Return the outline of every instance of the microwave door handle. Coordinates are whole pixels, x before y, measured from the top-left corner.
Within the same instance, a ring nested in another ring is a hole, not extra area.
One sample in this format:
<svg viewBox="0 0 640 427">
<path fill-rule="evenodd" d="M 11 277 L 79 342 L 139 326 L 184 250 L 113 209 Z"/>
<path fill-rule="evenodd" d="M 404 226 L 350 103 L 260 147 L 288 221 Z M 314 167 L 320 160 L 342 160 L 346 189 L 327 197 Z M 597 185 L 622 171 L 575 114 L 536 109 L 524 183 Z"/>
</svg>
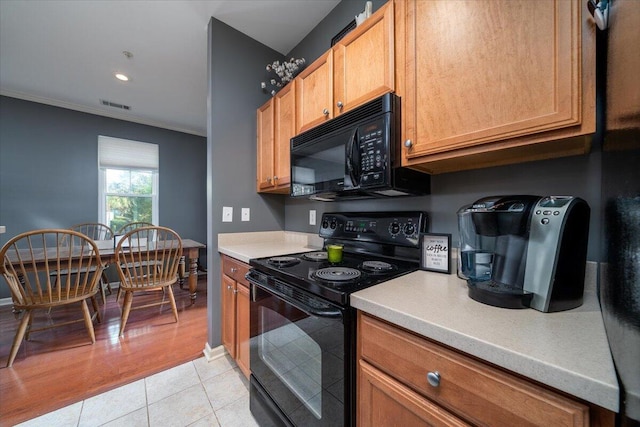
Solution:
<svg viewBox="0 0 640 427">
<path fill-rule="evenodd" d="M 346 156 L 348 173 L 354 187 L 359 187 L 360 183 L 360 174 L 358 168 L 360 162 L 359 155 L 359 148 L 357 142 L 357 138 L 358 132 L 356 128 L 351 136 L 347 145 L 347 151 Z"/>
</svg>

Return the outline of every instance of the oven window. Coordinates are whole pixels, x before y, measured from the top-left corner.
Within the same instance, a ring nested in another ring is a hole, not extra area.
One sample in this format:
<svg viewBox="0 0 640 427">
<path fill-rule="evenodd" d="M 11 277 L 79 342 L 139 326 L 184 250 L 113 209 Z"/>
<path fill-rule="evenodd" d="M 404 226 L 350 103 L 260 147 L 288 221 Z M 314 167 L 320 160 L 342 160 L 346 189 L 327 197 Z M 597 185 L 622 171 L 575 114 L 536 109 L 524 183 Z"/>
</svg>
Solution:
<svg viewBox="0 0 640 427">
<path fill-rule="evenodd" d="M 322 353 L 319 345 L 310 338 L 302 329 L 279 314 L 261 306 L 260 314 L 262 325 L 282 325 L 261 334 L 258 344 L 258 352 L 260 358 L 286 387 L 296 396 L 317 419 L 322 419 Z"/>
<path fill-rule="evenodd" d="M 345 332 L 342 314 L 338 317 L 322 317 L 303 311 L 270 293 L 257 288 L 256 297 L 252 302 L 251 322 L 254 329 L 252 333 L 250 354 L 252 375 L 261 385 L 279 409 L 293 424 L 308 427 L 338 427 L 344 425 L 345 415 Z"/>
</svg>

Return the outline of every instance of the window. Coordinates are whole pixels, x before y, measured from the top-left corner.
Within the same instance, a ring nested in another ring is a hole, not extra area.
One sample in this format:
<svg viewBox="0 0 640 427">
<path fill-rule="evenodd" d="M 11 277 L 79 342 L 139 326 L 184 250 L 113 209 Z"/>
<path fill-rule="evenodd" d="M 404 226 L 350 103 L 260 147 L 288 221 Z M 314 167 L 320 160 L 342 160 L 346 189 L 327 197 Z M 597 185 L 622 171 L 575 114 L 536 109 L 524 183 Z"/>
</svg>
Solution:
<svg viewBox="0 0 640 427">
<path fill-rule="evenodd" d="M 103 136 L 99 136 L 98 141 L 99 177 L 99 221 L 110 226 L 115 232 L 127 223 L 137 221 L 151 222 L 158 225 L 158 195 L 159 149 L 158 145 Z"/>
</svg>

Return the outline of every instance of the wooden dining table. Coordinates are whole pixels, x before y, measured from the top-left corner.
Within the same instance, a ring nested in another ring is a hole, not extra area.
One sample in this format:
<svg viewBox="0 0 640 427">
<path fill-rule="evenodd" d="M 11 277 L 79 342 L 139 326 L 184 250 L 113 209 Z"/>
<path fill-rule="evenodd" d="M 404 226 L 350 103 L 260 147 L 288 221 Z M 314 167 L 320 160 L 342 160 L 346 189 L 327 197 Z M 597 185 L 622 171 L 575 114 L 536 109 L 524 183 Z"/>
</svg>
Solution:
<svg viewBox="0 0 640 427">
<path fill-rule="evenodd" d="M 178 282 L 181 289 L 183 289 L 186 275 L 186 265 L 188 261 L 188 285 L 191 301 L 191 305 L 195 303 L 196 297 L 199 249 L 207 248 L 205 244 L 189 239 L 182 239 L 182 255 L 180 261 L 179 275 Z M 95 242 L 99 250 L 102 263 L 107 264 L 116 263 L 114 239 L 108 240 L 96 240 Z"/>
</svg>

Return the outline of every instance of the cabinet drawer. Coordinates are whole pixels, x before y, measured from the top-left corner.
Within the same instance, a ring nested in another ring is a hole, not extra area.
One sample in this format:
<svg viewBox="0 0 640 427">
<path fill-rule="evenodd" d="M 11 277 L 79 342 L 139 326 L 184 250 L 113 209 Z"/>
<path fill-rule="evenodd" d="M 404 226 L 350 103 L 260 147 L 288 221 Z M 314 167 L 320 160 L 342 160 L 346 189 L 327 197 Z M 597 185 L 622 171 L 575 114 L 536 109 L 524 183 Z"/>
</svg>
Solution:
<svg viewBox="0 0 640 427">
<path fill-rule="evenodd" d="M 360 313 L 358 326 L 359 348 L 360 357 L 403 383 L 456 414 L 475 424 L 487 425 L 550 426 L 581 426 L 589 424 L 589 410 L 587 406 L 485 364 L 379 320 Z M 432 386 L 426 379 L 429 372 L 439 374 L 439 386 Z"/>
<path fill-rule="evenodd" d="M 390 425 L 401 426 L 431 426 L 464 427 L 469 425 L 397 381 L 360 359 L 358 370 L 358 426 L 364 427 L 386 426 Z"/>
<path fill-rule="evenodd" d="M 248 287 L 248 283 L 245 277 L 250 267 L 248 265 L 229 257 L 222 255 L 222 268 L 223 274 Z"/>
</svg>

